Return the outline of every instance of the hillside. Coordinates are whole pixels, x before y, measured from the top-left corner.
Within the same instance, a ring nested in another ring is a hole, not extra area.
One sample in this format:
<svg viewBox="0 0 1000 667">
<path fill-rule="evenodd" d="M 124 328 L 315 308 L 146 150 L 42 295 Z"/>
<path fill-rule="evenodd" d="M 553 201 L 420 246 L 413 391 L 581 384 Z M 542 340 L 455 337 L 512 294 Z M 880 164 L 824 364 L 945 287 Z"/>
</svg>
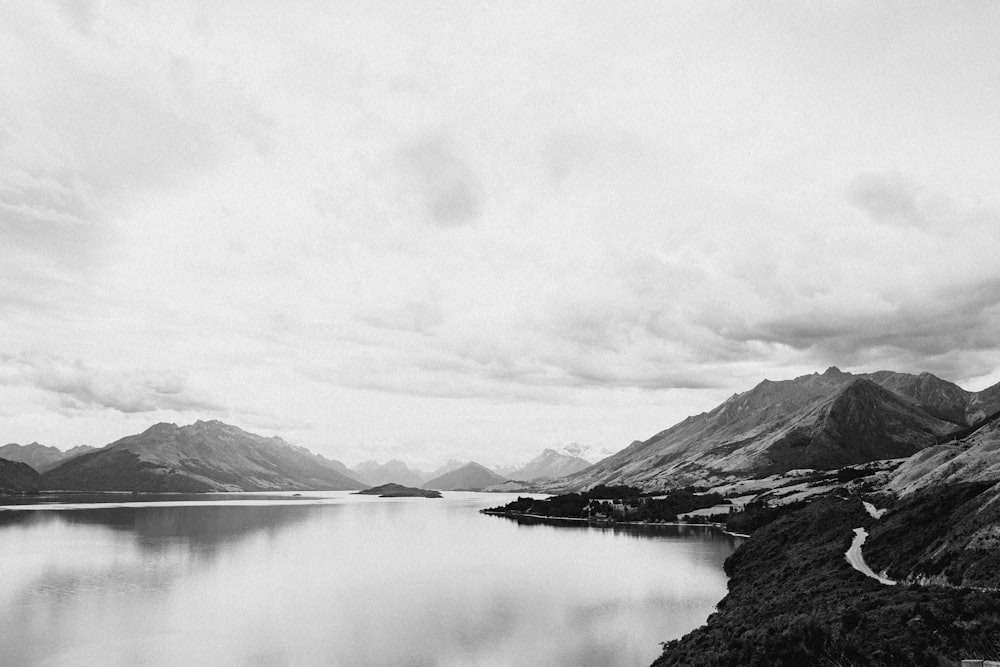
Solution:
<svg viewBox="0 0 1000 667">
<path fill-rule="evenodd" d="M 540 454 L 522 467 L 512 470 L 505 476 L 515 480 L 529 481 L 540 478 L 559 478 L 579 471 L 590 466 L 589 462 L 579 457 L 561 453 L 548 447 Z"/>
<path fill-rule="evenodd" d="M 22 445 L 14 443 L 0 446 L 0 458 L 26 463 L 38 472 L 42 473 L 55 467 L 66 460 L 95 449 L 84 444 L 64 451 L 52 446 L 47 446 L 34 442 L 27 445 Z"/>
<path fill-rule="evenodd" d="M 25 463 L 0 458 L 0 494 L 19 493 L 30 493 L 38 491 L 40 486 L 40 476 L 32 467 Z"/>
<path fill-rule="evenodd" d="M 907 460 L 893 475 L 887 487 L 891 491 L 905 496 L 917 490 L 933 486 L 961 482 L 1000 481 L 1000 416 L 994 416 L 969 435 L 961 440 L 928 448 Z"/>
<path fill-rule="evenodd" d="M 314 454 L 303 448 L 290 445 L 278 437 L 266 438 L 217 421 L 199 422 L 186 426 L 163 423 L 154 425 L 142 433 L 121 439 L 99 450 L 81 455 L 63 463 L 42 476 L 42 488 L 68 490 L 117 490 L 191 492 L 212 491 L 317 490 L 363 489 L 366 485 L 341 473 L 342 464 Z"/>
<path fill-rule="evenodd" d="M 470 462 L 461 467 L 446 473 L 423 484 L 423 488 L 447 491 L 454 490 L 481 490 L 492 485 L 503 483 L 506 479 L 478 463 Z"/>
<path fill-rule="evenodd" d="M 906 508 L 899 508 L 897 524 L 892 512 L 881 520 L 895 535 L 904 551 L 878 545 L 885 538 L 879 523 L 865 512 L 859 499 L 825 497 L 760 528 L 725 563 L 730 590 L 706 624 L 678 640 L 667 642 L 654 667 L 746 667 L 851 665 L 855 666 L 958 665 L 958 659 L 993 654 L 1000 631 L 998 575 L 995 559 L 976 561 L 981 577 L 974 580 L 995 590 L 933 586 L 882 585 L 852 569 L 843 555 L 852 541 L 852 529 L 861 526 L 872 530 L 873 537 L 865 546 L 865 556 L 876 570 L 887 567 L 890 573 L 913 568 L 917 562 L 910 554 L 932 546 L 926 534 L 902 527 L 921 525 Z M 942 521 L 961 512 L 974 488 L 949 500 L 933 494 L 914 498 L 924 510 L 943 499 Z"/>
<path fill-rule="evenodd" d="M 832 469 L 873 460 L 906 457 L 945 440 L 964 435 L 1000 406 L 1000 385 L 975 394 L 927 373 L 916 375 L 886 371 L 855 375 L 832 367 L 822 374 L 816 373 L 784 381 L 765 380 L 749 391 L 737 394 L 709 412 L 693 416 L 647 440 L 636 443 L 565 480 L 562 488 L 584 488 L 599 483 L 640 485 L 646 488 L 678 486 L 736 475 L 765 475 L 801 468 Z"/>
</svg>

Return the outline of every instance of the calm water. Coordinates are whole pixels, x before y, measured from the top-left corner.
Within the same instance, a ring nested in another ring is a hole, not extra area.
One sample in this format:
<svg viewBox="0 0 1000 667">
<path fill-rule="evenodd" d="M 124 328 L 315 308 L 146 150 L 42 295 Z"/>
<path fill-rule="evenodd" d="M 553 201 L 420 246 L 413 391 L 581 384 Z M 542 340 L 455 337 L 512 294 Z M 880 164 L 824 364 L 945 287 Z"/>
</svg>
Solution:
<svg viewBox="0 0 1000 667">
<path fill-rule="evenodd" d="M 679 636 L 702 623 L 725 593 L 724 559 L 736 547 L 735 539 L 708 528 L 664 527 L 656 531 L 617 531 L 576 526 L 525 525 L 476 512 L 515 498 L 496 494 L 447 493 L 445 499 L 381 499 L 336 492 L 284 499 L 249 495 L 218 502 L 205 501 L 62 505 L 62 509 L 0 510 L 0 665 L 231 665 L 646 666 L 659 654 L 659 642 Z"/>
</svg>

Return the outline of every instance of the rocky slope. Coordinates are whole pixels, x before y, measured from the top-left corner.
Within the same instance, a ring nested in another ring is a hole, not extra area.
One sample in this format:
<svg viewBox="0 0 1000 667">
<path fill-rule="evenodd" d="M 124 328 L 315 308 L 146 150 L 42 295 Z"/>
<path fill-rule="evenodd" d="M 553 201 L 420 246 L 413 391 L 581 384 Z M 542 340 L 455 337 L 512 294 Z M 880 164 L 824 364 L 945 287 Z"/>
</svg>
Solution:
<svg viewBox="0 0 1000 667">
<path fill-rule="evenodd" d="M 506 479 L 478 463 L 470 462 L 461 467 L 446 473 L 423 484 L 423 488 L 448 491 L 453 490 L 481 490 L 487 487 L 505 482 Z"/>
<path fill-rule="evenodd" d="M 18 461 L 28 464 L 38 472 L 42 473 L 55 467 L 66 460 L 95 449 L 96 448 L 84 445 L 77 446 L 65 451 L 52 446 L 45 446 L 34 442 L 27 445 L 22 445 L 15 443 L 0 446 L 0 458 L 12 461 Z"/>
<path fill-rule="evenodd" d="M 197 492 L 206 491 L 332 490 L 361 489 L 368 486 L 342 473 L 343 464 L 314 454 L 303 448 L 291 445 L 277 437 L 266 438 L 217 421 L 199 422 L 187 426 L 159 423 L 140 434 L 123 438 L 99 450 L 78 456 L 45 473 L 42 478 L 42 488 L 68 490 L 115 490 Z"/>
<path fill-rule="evenodd" d="M 30 493 L 38 491 L 40 476 L 32 467 L 25 463 L 0 458 L 0 494 L 19 493 Z"/>
<path fill-rule="evenodd" d="M 1000 384 L 980 392 L 970 392 L 928 373 L 916 375 L 886 371 L 855 375 L 832 367 L 825 372 L 777 382 L 765 380 L 749 391 L 735 395 L 711 411 L 689 418 L 643 442 L 637 442 L 585 470 L 567 477 L 561 488 L 584 488 L 598 483 L 639 485 L 648 488 L 683 485 L 734 475 L 772 474 L 798 468 L 830 469 L 873 460 L 906 457 L 940 442 L 962 436 L 1000 408 Z"/>
</svg>

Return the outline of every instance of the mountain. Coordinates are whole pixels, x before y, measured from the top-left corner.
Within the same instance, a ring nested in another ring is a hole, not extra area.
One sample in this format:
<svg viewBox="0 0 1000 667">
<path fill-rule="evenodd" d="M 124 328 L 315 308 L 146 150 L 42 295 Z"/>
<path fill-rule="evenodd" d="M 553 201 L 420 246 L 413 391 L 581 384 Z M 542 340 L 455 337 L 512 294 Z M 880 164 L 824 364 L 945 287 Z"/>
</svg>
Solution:
<svg viewBox="0 0 1000 667">
<path fill-rule="evenodd" d="M 596 463 L 616 453 L 616 451 L 599 444 L 593 445 L 583 445 L 575 442 L 556 449 L 559 453 L 580 458 L 591 464 Z"/>
<path fill-rule="evenodd" d="M 366 485 L 342 473 L 343 464 L 314 454 L 304 448 L 291 445 L 277 437 L 267 438 L 218 421 L 200 421 L 186 426 L 164 423 L 156 424 L 142 433 L 118 440 L 99 450 L 80 455 L 45 473 L 42 478 L 43 489 L 193 492 L 212 491 L 324 490 L 363 489 Z"/>
<path fill-rule="evenodd" d="M 413 487 L 418 487 L 431 478 L 431 474 L 423 471 L 410 469 L 403 461 L 391 460 L 384 464 L 380 464 L 375 461 L 367 461 L 360 463 L 350 470 L 353 477 L 373 486 L 377 486 L 392 483 Z"/>
<path fill-rule="evenodd" d="M 495 473 L 484 466 L 475 462 L 470 462 L 457 469 L 452 470 L 423 484 L 423 488 L 448 491 L 455 490 L 480 490 L 492 485 L 506 482 L 505 478 Z"/>
<path fill-rule="evenodd" d="M 511 479 L 524 481 L 542 478 L 559 478 L 581 470 L 588 467 L 590 463 L 582 458 L 561 453 L 548 447 L 540 454 L 522 467 L 511 471 L 504 475 Z"/>
<path fill-rule="evenodd" d="M 23 462 L 4 459 L 0 458 L 0 494 L 34 492 L 39 490 L 39 474 L 29 465 Z"/>
<path fill-rule="evenodd" d="M 682 485 L 739 474 L 772 474 L 799 468 L 829 469 L 881 459 L 906 457 L 952 437 L 960 437 L 1000 407 L 1000 384 L 980 392 L 968 392 L 928 373 L 916 375 L 886 371 L 854 375 L 832 367 L 826 371 L 779 382 L 764 380 L 751 390 L 733 396 L 712 411 L 688 418 L 647 440 L 633 444 L 601 462 L 567 478 L 565 488 L 584 488 L 598 483 L 638 485 L 649 488 Z"/>
<path fill-rule="evenodd" d="M 27 445 L 22 445 L 14 443 L 0 446 L 0 458 L 26 463 L 40 473 L 47 471 L 62 462 L 80 454 L 96 449 L 85 445 L 77 446 L 65 451 L 52 446 L 45 446 L 34 442 Z"/>
</svg>

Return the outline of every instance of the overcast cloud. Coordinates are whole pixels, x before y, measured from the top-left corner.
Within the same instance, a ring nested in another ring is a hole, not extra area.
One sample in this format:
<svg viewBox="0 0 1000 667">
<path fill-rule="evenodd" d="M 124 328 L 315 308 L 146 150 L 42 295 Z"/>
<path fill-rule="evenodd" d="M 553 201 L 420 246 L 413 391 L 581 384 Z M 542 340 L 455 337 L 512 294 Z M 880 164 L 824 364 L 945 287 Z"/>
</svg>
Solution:
<svg viewBox="0 0 1000 667">
<path fill-rule="evenodd" d="M 430 468 L 451 457 L 509 464 L 570 441 L 621 448 L 758 383 L 838 366 L 846 370 L 931 371 L 973 390 L 1000 381 L 1000 46 L 1000 6 L 990 3 L 839 2 L 825 6 L 763 3 L 189 3 L 17 2 L 0 11 L 0 441 L 101 445 L 159 422 L 219 418 L 348 461 L 397 458 Z"/>
</svg>

